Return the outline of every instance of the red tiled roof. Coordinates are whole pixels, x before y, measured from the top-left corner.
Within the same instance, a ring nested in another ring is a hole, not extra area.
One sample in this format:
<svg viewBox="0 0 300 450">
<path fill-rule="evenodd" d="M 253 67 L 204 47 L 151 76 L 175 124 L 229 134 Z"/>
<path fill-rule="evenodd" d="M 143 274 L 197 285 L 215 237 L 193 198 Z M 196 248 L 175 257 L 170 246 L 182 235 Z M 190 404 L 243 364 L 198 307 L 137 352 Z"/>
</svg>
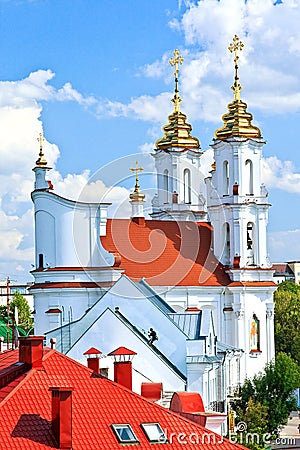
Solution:
<svg viewBox="0 0 300 450">
<path fill-rule="evenodd" d="M 229 288 L 234 287 L 244 286 L 247 287 L 277 287 L 279 286 L 275 283 L 271 281 L 254 281 L 240 282 L 236 281 L 238 282 L 231 282 L 228 286 Z"/>
<path fill-rule="evenodd" d="M 173 432 L 172 444 L 167 444 L 167 448 L 182 449 L 182 442 L 175 437 L 184 432 L 188 439 L 184 447 L 188 449 L 206 449 L 219 447 L 225 450 L 243 449 L 240 445 L 230 442 L 196 424 L 169 411 L 160 406 L 151 403 L 137 394 L 111 381 L 96 375 L 86 367 L 55 350 L 50 350 L 43 358 L 43 370 L 34 369 L 30 370 L 27 375 L 6 397 L 0 404 L 0 442 L 5 443 L 5 448 L 12 450 L 35 450 L 56 448 L 56 444 L 51 427 L 51 393 L 48 389 L 53 386 L 71 386 L 73 390 L 72 420 L 73 448 L 77 450 L 115 450 L 123 447 L 118 442 L 111 428 L 111 424 L 130 424 L 139 441 L 137 448 L 162 450 L 162 444 L 150 444 L 141 428 L 141 423 L 160 423 L 162 429 L 167 431 L 168 437 Z M 188 440 L 191 435 L 198 438 L 200 443 L 196 446 Z M 213 442 L 212 436 L 216 436 L 217 444 Z"/>
<path fill-rule="evenodd" d="M 110 287 L 115 283 L 111 282 L 98 282 L 100 283 L 92 282 L 47 282 L 45 283 L 37 283 L 32 285 L 29 289 L 32 290 L 36 289 L 67 288 L 93 288 L 106 287 Z"/>
<path fill-rule="evenodd" d="M 100 238 L 105 249 L 112 253 L 119 254 L 121 258 L 120 268 L 125 270 L 125 274 L 132 279 L 138 280 L 144 277 L 149 285 L 156 286 L 196 286 L 200 285 L 207 286 L 223 286 L 229 284 L 230 280 L 223 267 L 215 257 L 211 248 L 212 244 L 212 228 L 210 224 L 206 223 L 147 220 L 140 225 L 134 221 L 126 219 L 108 219 L 107 224 L 107 235 Z"/>
</svg>

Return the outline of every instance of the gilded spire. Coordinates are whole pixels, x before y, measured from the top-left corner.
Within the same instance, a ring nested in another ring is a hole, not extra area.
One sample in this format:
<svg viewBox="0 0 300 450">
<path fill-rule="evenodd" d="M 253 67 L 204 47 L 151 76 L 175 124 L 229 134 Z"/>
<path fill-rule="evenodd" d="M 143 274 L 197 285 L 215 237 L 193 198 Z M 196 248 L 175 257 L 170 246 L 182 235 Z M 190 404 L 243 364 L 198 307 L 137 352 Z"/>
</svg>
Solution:
<svg viewBox="0 0 300 450">
<path fill-rule="evenodd" d="M 173 58 L 170 58 L 169 63 L 171 66 L 175 66 L 175 70 L 174 74 L 175 80 L 175 89 L 174 96 L 172 100 L 174 104 L 174 112 L 179 113 L 180 113 L 180 103 L 182 100 L 179 95 L 178 81 L 179 73 L 179 65 L 182 65 L 184 58 L 180 55 L 178 50 L 176 49 L 175 49 Z"/>
<path fill-rule="evenodd" d="M 40 148 L 39 153 L 39 157 L 37 161 L 36 162 L 36 166 L 39 167 L 45 167 L 47 166 L 47 162 L 44 155 L 43 150 L 43 141 L 45 140 L 42 133 L 39 133 L 39 138 L 37 138 L 37 139 L 39 143 Z"/>
<path fill-rule="evenodd" d="M 239 76 L 238 71 L 239 67 L 238 63 L 239 59 L 239 52 L 243 50 L 244 45 L 237 35 L 235 35 L 228 48 L 231 53 L 234 53 L 235 77 L 233 86 L 231 88 L 234 93 L 234 100 L 228 104 L 228 112 L 221 117 L 224 123 L 223 127 L 216 130 L 215 135 L 215 139 L 225 139 L 233 137 L 244 137 L 249 139 L 254 138 L 261 138 L 261 132 L 259 128 L 252 125 L 253 115 L 247 111 L 247 104 L 240 99 L 240 92 L 242 87 L 239 81 Z"/>
<path fill-rule="evenodd" d="M 179 77 L 179 67 L 183 62 L 184 60 L 177 49 L 174 52 L 174 56 L 169 61 L 170 65 L 175 67 L 174 75 L 175 79 L 175 91 L 172 100 L 174 106 L 174 110 L 172 114 L 168 116 L 169 123 L 163 127 L 164 136 L 156 141 L 156 150 L 169 150 L 172 148 L 181 148 L 199 150 L 200 146 L 199 140 L 191 135 L 190 133 L 192 129 L 191 125 L 186 122 L 187 116 L 180 111 L 180 104 L 182 100 L 179 95 L 178 79 Z"/>
<path fill-rule="evenodd" d="M 242 87 L 239 82 L 238 69 L 239 51 L 242 51 L 244 45 L 237 35 L 236 34 L 233 38 L 233 42 L 231 42 L 228 48 L 231 53 L 235 52 L 234 53 L 235 73 L 235 80 L 233 85 L 231 88 L 234 92 L 234 100 L 240 100 L 240 92 L 242 89 Z"/>
<path fill-rule="evenodd" d="M 133 201 L 137 201 L 141 202 L 144 200 L 145 196 L 145 194 L 141 192 L 139 182 L 139 172 L 141 172 L 144 170 L 141 166 L 140 168 L 137 160 L 135 163 L 135 167 L 129 169 L 133 172 L 135 172 L 136 180 L 135 185 L 134 192 L 130 194 L 130 200 Z"/>
</svg>

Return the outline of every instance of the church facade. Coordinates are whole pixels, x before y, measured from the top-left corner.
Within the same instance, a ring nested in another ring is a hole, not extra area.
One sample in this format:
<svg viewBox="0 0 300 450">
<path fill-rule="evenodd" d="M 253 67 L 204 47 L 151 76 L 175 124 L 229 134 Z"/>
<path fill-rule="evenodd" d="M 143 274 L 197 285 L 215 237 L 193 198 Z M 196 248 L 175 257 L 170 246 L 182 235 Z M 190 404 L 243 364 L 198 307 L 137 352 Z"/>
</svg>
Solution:
<svg viewBox="0 0 300 450">
<path fill-rule="evenodd" d="M 223 126 L 216 131 L 213 140 L 214 161 L 208 178 L 203 175 L 201 160 L 202 153 L 199 140 L 191 135 L 192 127 L 188 124 L 186 115 L 181 112 L 178 84 L 179 65 L 183 60 L 176 50 L 171 62 L 175 67 L 175 91 L 173 99 L 174 109 L 163 129 L 165 135 L 157 140 L 153 155 L 157 174 L 157 194 L 153 197 L 151 219 L 144 218 L 143 204 L 145 197 L 139 185 L 137 165 L 135 188 L 129 199 L 132 206 L 132 217 L 127 219 L 111 219 L 107 217 L 107 204 L 80 203 L 58 196 L 47 179 L 48 166 L 41 146 L 35 169 L 35 186 L 32 196 L 35 212 L 36 269 L 32 272 L 35 282 L 31 290 L 35 300 L 35 333 L 59 336 L 62 329 L 80 320 L 115 284 L 124 275 L 137 284 L 141 279 L 173 310 L 165 313 L 179 327 L 179 316 L 186 316 L 192 311 L 209 311 L 209 329 L 215 329 L 206 338 L 212 337 L 224 348 L 230 349 L 234 363 L 223 365 L 215 358 L 217 351 L 200 346 L 199 339 L 190 339 L 185 329 L 186 337 L 180 369 L 185 377 L 195 380 L 200 378 L 202 383 L 186 385 L 186 390 L 198 389 L 205 398 L 209 398 L 203 391 L 215 390 L 211 398 L 220 399 L 217 386 L 222 385 L 222 398 L 235 389 L 247 376 L 251 377 L 265 366 L 274 356 L 273 292 L 276 288 L 267 251 L 266 234 L 269 204 L 267 191 L 261 179 L 262 149 L 264 142 L 259 129 L 252 124 L 253 117 L 240 97 L 237 57 L 241 42 L 235 37 L 232 46 L 235 58 L 234 98 L 222 118 Z M 115 337 L 118 333 L 118 327 L 111 330 L 115 347 Z M 130 294 L 124 293 L 123 303 L 130 302 Z M 77 352 L 73 344 L 68 350 L 74 356 Z M 135 315 L 132 320 L 133 326 L 140 326 Z M 131 341 L 119 344 L 130 348 Z M 97 348 L 97 342 L 89 343 Z M 211 369 L 215 371 L 210 379 Z"/>
</svg>

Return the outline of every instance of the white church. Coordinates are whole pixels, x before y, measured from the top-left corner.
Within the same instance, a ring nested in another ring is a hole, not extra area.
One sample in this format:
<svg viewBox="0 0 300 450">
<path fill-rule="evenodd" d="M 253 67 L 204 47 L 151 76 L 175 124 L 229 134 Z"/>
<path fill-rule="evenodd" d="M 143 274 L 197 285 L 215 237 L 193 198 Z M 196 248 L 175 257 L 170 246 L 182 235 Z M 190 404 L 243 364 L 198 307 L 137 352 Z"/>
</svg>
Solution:
<svg viewBox="0 0 300 450">
<path fill-rule="evenodd" d="M 165 391 L 171 392 L 183 390 L 200 392 L 206 409 L 226 411 L 230 400 L 246 377 L 250 377 L 262 369 L 274 356 L 273 294 L 276 288 L 267 251 L 266 234 L 269 207 L 267 190 L 261 179 L 262 149 L 264 142 L 260 129 L 252 124 L 253 117 L 240 97 L 241 86 L 238 75 L 238 52 L 242 46 L 236 36 L 231 47 L 235 57 L 234 97 L 222 119 L 224 124 L 216 131 L 211 144 L 214 152 L 214 162 L 208 177 L 203 177 L 201 142 L 191 135 L 192 128 L 180 108 L 181 100 L 178 87 L 179 67 L 183 60 L 176 49 L 170 62 L 175 68 L 174 108 L 163 128 L 164 136 L 158 139 L 153 154 L 157 175 L 157 192 L 152 201 L 152 212 L 147 219 L 144 213 L 144 197 L 138 175 L 141 168 L 136 165 L 136 185 L 129 199 L 132 207 L 131 218 L 108 218 L 107 211 L 109 204 L 76 202 L 57 195 L 47 175 L 49 169 L 43 150 L 41 138 L 39 157 L 34 168 L 35 182 L 32 198 L 34 204 L 36 267 L 33 271 L 34 283 L 31 289 L 35 306 L 35 335 L 45 334 L 48 343 L 55 337 L 57 349 L 80 361 L 84 361 L 83 353 L 92 346 L 102 351 L 101 365 L 112 379 L 112 361 L 106 355 L 122 345 L 137 353 L 133 360 L 133 387 L 139 392 L 141 382 L 162 382 Z M 160 337 L 153 346 L 149 346 L 147 333 L 152 326 Z"/>
</svg>

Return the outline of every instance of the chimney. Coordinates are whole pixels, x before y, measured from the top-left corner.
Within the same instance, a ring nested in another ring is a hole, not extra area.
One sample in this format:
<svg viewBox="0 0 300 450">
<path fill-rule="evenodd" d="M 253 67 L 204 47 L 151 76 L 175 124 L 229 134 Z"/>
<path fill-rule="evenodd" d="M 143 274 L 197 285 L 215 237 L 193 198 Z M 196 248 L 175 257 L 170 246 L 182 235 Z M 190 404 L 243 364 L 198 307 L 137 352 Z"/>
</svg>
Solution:
<svg viewBox="0 0 300 450">
<path fill-rule="evenodd" d="M 87 365 L 89 369 L 94 370 L 92 371 L 98 374 L 100 373 L 100 366 L 99 361 L 100 363 L 100 356 L 102 353 L 101 351 L 93 347 L 92 347 L 83 354 L 87 356 Z"/>
<path fill-rule="evenodd" d="M 73 387 L 52 387 L 49 389 L 52 393 L 52 430 L 57 441 L 59 449 L 72 449 L 72 395 Z"/>
<path fill-rule="evenodd" d="M 132 390 L 132 360 L 133 356 L 137 354 L 137 353 L 125 347 L 120 347 L 107 355 L 114 357 L 114 381 L 118 383 L 131 390 Z"/>
<path fill-rule="evenodd" d="M 163 384 L 161 383 L 150 383 L 144 382 L 142 383 L 141 384 L 141 396 L 147 399 L 152 402 L 156 402 L 162 398 L 163 388 Z"/>
<path fill-rule="evenodd" d="M 4 338 L 2 335 L 0 338 L 0 353 L 4 352 L 3 351 L 3 348 Z"/>
<path fill-rule="evenodd" d="M 19 337 L 19 361 L 27 364 L 31 368 L 38 368 L 36 369 L 42 368 L 43 350 L 43 343 L 46 337 L 42 336 L 29 336 L 25 337 Z"/>
<path fill-rule="evenodd" d="M 56 338 L 52 338 L 51 337 L 50 342 L 51 349 L 55 349 L 56 343 Z"/>
</svg>

